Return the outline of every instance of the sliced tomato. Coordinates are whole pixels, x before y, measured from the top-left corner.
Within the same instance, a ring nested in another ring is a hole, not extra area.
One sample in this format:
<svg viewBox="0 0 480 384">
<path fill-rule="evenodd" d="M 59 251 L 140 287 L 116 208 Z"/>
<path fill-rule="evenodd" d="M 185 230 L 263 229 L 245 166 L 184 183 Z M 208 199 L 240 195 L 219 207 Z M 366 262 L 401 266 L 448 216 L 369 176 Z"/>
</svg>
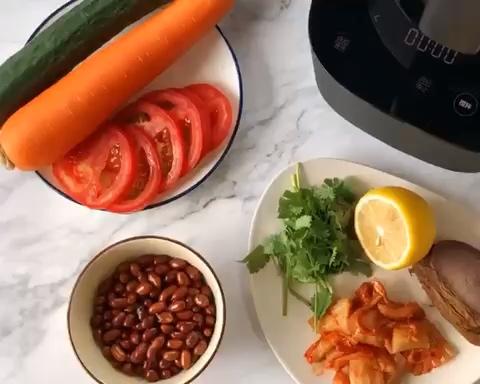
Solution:
<svg viewBox="0 0 480 384">
<path fill-rule="evenodd" d="M 187 164 L 187 150 L 185 146 L 181 129 L 171 116 L 161 108 L 154 104 L 143 101 L 138 101 L 128 107 L 120 113 L 118 119 L 140 126 L 155 142 L 157 151 L 160 161 L 162 172 L 165 182 L 163 185 L 166 190 L 172 187 L 178 182 Z"/>
<path fill-rule="evenodd" d="M 232 128 L 233 118 L 233 112 L 231 104 L 228 99 L 220 90 L 209 84 L 195 84 L 185 88 L 188 90 L 198 95 L 207 107 L 210 117 L 212 138 L 211 138 L 212 148 L 216 148 L 223 143 L 223 142 L 228 136 Z"/>
<path fill-rule="evenodd" d="M 188 149 L 187 164 L 183 171 L 184 174 L 195 167 L 201 159 L 204 152 L 209 146 L 209 133 L 210 125 L 208 113 L 201 106 L 197 104 L 188 97 L 175 89 L 169 89 L 165 90 L 152 92 L 144 96 L 141 100 L 153 103 L 162 108 L 169 113 L 181 128 L 186 146 Z"/>
<path fill-rule="evenodd" d="M 138 159 L 139 159 L 134 181 L 129 190 L 121 197 L 119 201 L 107 207 L 109 211 L 122 213 L 138 211 L 149 205 L 157 195 L 163 180 L 160 160 L 153 139 L 144 132 L 142 128 L 134 125 L 131 125 L 125 128 L 125 132 L 133 138 L 135 142 Z"/>
<path fill-rule="evenodd" d="M 53 164 L 53 174 L 66 193 L 80 203 L 92 208 L 104 209 L 117 200 L 131 187 L 137 166 L 137 160 L 134 141 L 122 132 L 117 126 L 112 124 L 102 129 L 75 148 L 62 159 Z"/>
</svg>

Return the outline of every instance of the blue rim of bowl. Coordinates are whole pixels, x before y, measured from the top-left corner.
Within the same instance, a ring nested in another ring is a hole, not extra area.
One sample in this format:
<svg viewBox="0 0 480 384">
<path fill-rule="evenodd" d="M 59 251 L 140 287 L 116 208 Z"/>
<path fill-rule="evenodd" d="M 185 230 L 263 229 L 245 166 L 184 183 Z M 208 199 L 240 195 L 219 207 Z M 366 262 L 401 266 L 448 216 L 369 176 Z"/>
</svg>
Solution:
<svg viewBox="0 0 480 384">
<path fill-rule="evenodd" d="M 166 205 L 181 198 L 194 190 L 206 181 L 215 171 L 226 157 L 232 146 L 238 132 L 243 111 L 244 105 L 244 99 L 243 80 L 239 61 L 230 42 L 225 35 L 219 26 L 217 24 L 216 28 L 227 45 L 235 64 L 238 76 L 239 89 L 240 93 L 239 108 L 237 120 L 231 137 L 221 156 L 206 174 L 205 176 L 193 185 L 184 191 L 164 200 L 146 207 L 140 212 Z M 47 23 L 66 8 L 80 1 L 81 0 L 70 0 L 62 5 L 53 12 L 39 25 L 28 39 L 27 44 L 40 33 Z M 49 187 L 65 198 L 79 205 L 83 205 L 73 199 L 64 192 L 53 185 L 38 171 L 35 172 L 43 182 Z"/>
<path fill-rule="evenodd" d="M 154 235 L 145 235 L 141 236 L 136 236 L 121 240 L 103 249 L 92 258 L 84 268 L 76 280 L 69 299 L 67 313 L 67 326 L 70 343 L 78 361 L 89 376 L 98 384 L 107 384 L 96 377 L 94 373 L 89 370 L 80 357 L 78 353 L 72 337 L 71 325 L 70 317 L 73 298 L 81 278 L 86 274 L 93 263 L 111 249 L 116 247 L 125 243 L 141 240 L 150 239 L 171 242 L 183 247 L 193 253 L 211 272 L 219 288 L 221 295 L 221 299 L 223 302 L 223 322 L 219 339 L 211 356 L 195 376 L 181 384 L 190 384 L 204 372 L 213 360 L 217 353 L 222 343 L 225 333 L 227 317 L 226 300 L 225 294 L 221 282 L 210 263 L 198 252 L 184 243 L 167 237 Z"/>
</svg>

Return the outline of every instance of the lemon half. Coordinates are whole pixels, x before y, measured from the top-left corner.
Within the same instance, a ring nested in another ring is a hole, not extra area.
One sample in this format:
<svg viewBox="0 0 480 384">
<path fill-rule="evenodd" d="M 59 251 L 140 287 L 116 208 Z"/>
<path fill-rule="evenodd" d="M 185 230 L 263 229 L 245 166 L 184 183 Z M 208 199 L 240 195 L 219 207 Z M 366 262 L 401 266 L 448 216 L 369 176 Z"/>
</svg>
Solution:
<svg viewBox="0 0 480 384">
<path fill-rule="evenodd" d="M 368 257 L 377 265 L 388 270 L 395 270 L 408 267 L 416 263 L 426 256 L 431 248 L 436 236 L 436 226 L 434 214 L 430 205 L 420 196 L 414 192 L 401 187 L 384 187 L 371 190 L 359 200 L 355 210 L 355 231 L 362 246 Z"/>
</svg>

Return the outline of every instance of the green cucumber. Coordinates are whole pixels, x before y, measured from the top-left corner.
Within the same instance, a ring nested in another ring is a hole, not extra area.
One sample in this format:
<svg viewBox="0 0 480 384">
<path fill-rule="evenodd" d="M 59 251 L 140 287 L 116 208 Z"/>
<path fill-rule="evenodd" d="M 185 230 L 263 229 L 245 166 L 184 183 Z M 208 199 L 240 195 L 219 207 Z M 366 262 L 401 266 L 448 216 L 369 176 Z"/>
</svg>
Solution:
<svg viewBox="0 0 480 384">
<path fill-rule="evenodd" d="M 21 50 L 0 66 L 0 127 L 14 112 L 57 81 L 69 72 L 82 61 L 129 25 L 170 1 L 166 0 L 84 0 L 59 18 L 41 32 Z"/>
</svg>

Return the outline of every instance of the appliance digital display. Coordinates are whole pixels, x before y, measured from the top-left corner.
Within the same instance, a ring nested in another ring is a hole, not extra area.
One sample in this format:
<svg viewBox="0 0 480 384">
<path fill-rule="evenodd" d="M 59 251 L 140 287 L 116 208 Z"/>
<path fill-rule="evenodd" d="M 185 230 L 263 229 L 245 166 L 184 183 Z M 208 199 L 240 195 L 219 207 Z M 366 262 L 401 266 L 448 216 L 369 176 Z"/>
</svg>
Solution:
<svg viewBox="0 0 480 384">
<path fill-rule="evenodd" d="M 431 55 L 434 58 L 444 62 L 446 64 L 450 65 L 454 64 L 456 59 L 458 55 L 458 52 L 443 45 L 431 39 L 424 34 L 417 28 L 410 28 L 406 35 L 404 39 L 404 43 L 408 46 L 415 47 L 417 51 L 424 52 Z"/>
</svg>

